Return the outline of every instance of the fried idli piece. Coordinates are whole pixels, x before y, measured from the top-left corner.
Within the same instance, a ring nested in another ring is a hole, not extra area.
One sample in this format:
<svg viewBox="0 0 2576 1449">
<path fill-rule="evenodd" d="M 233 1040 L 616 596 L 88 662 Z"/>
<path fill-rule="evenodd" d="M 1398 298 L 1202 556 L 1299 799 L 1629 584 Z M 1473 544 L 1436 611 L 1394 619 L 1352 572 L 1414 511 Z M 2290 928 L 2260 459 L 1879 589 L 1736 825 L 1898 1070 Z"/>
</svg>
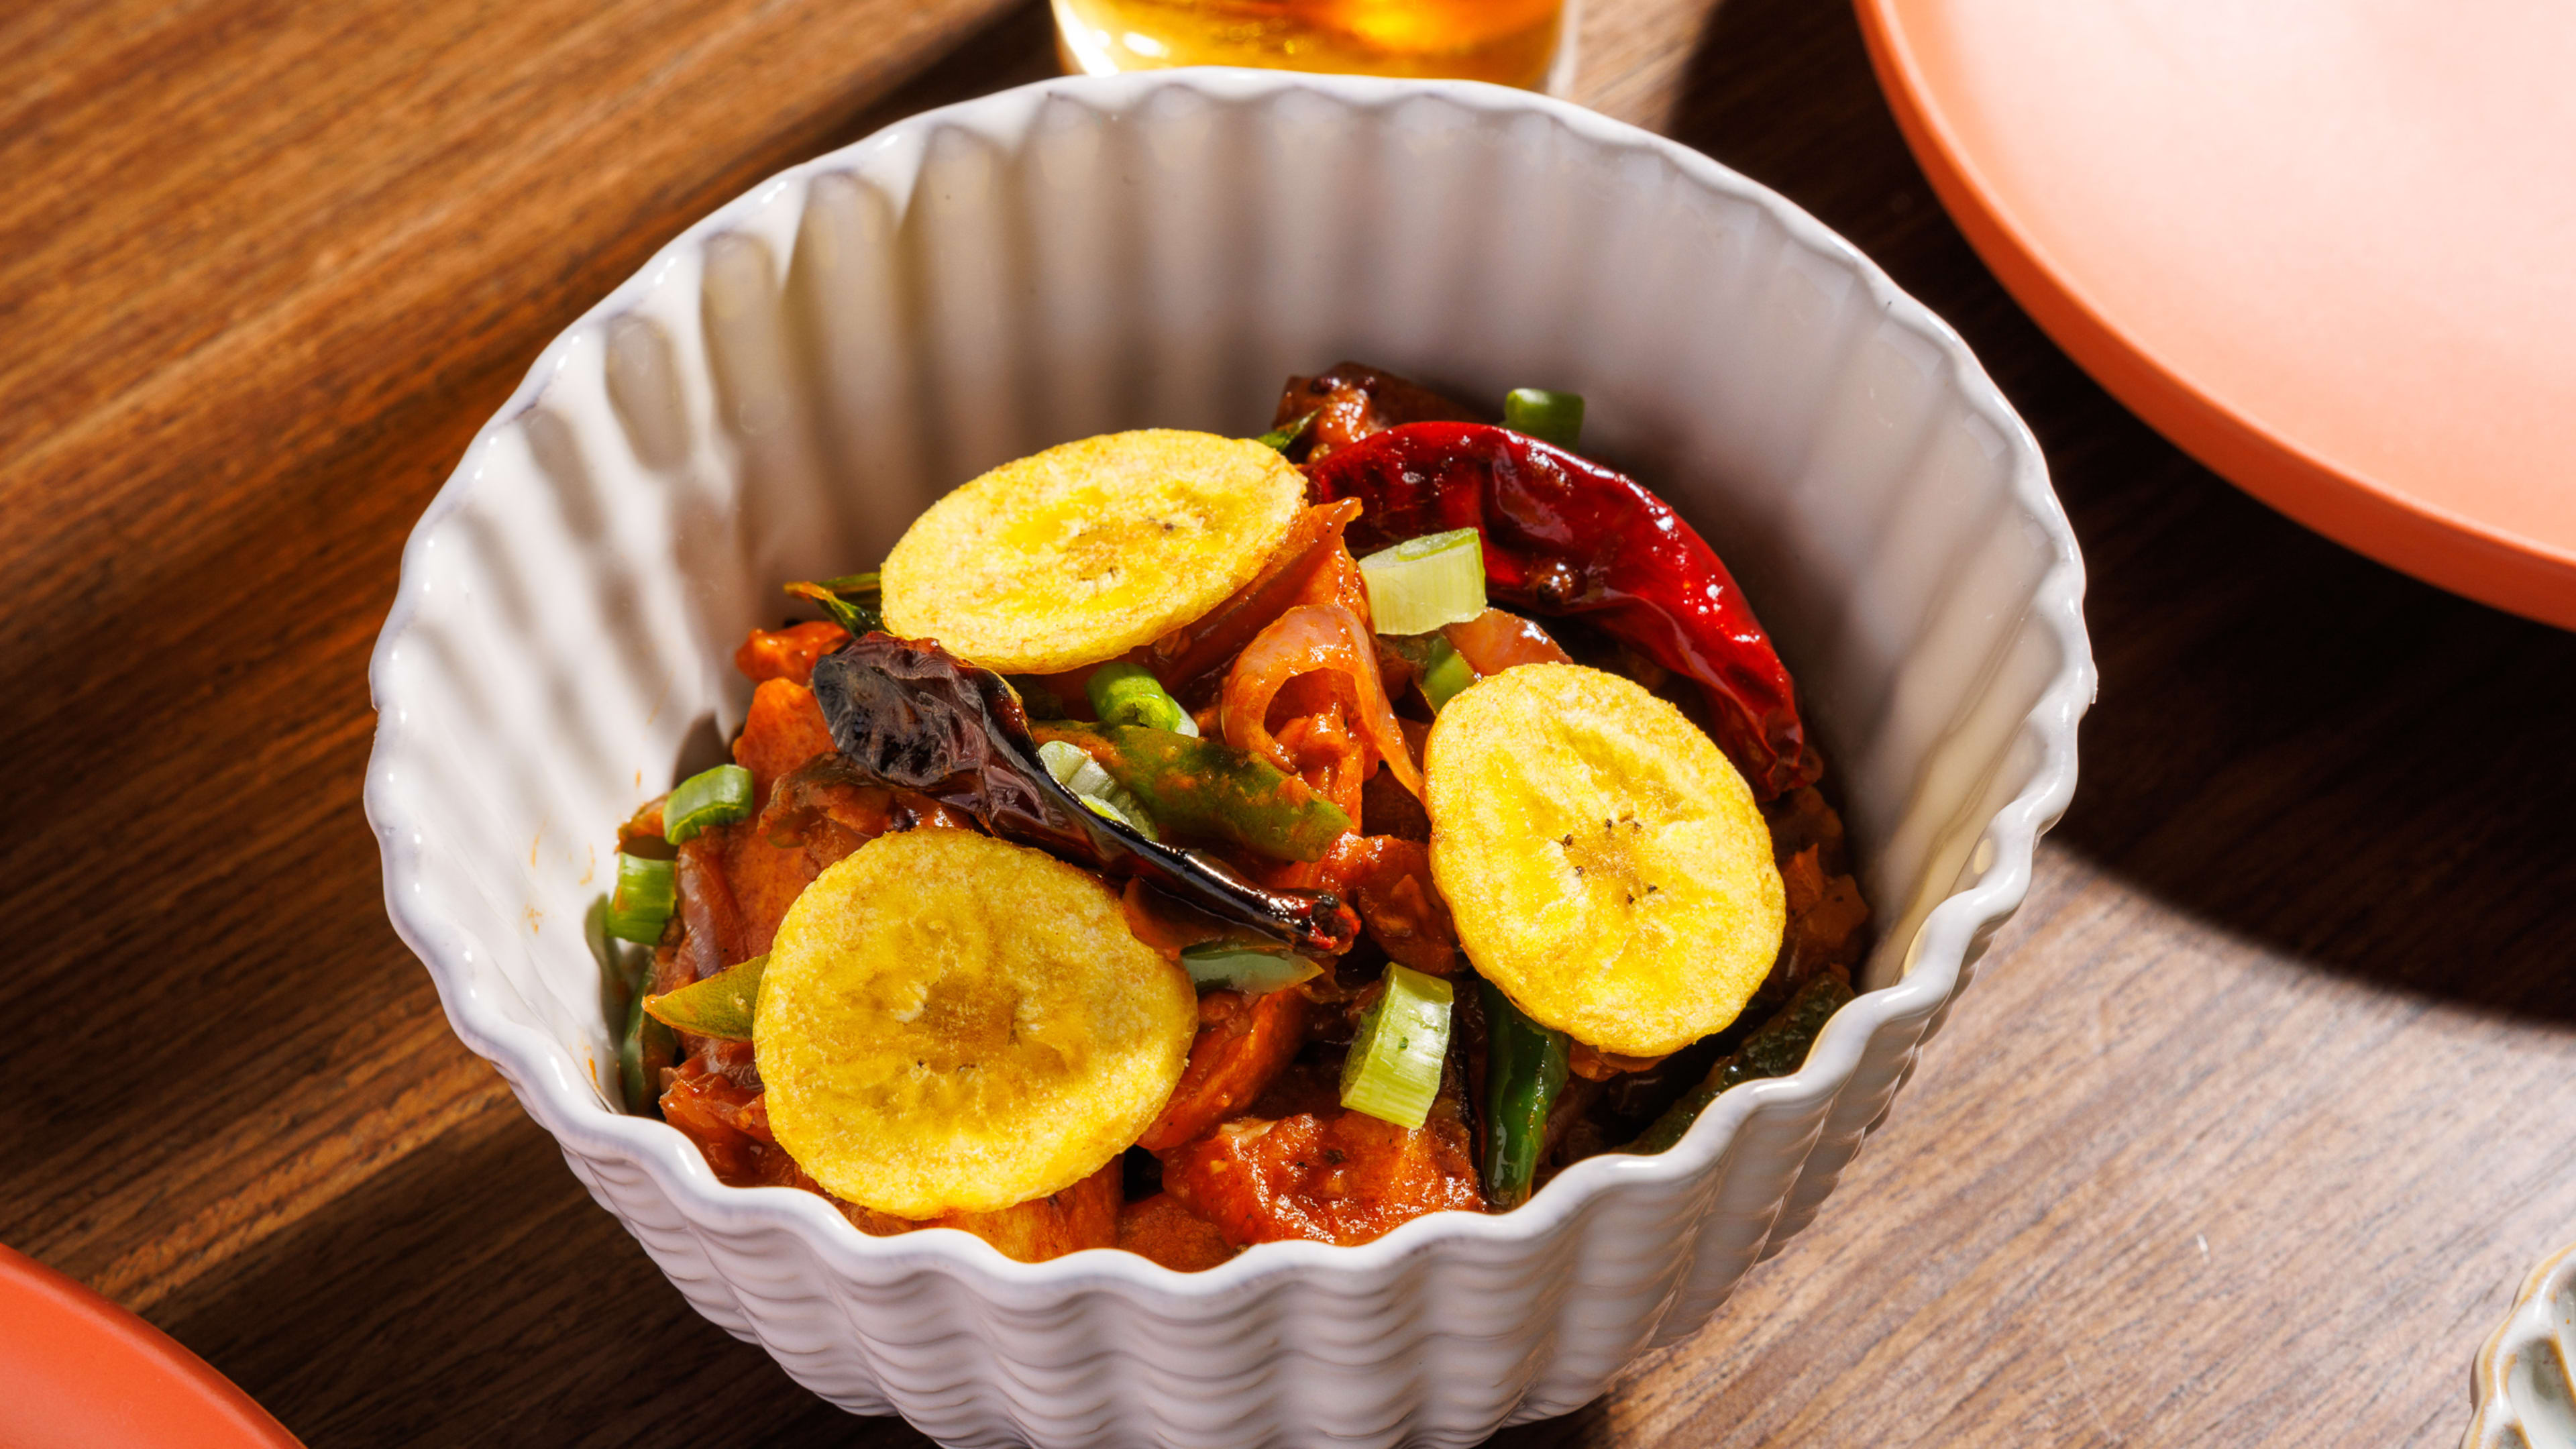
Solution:
<svg viewBox="0 0 2576 1449">
<path fill-rule="evenodd" d="M 917 519 L 892 550 L 881 569 L 885 628 L 899 638 L 934 639 L 973 664 L 1005 673 L 1053 674 L 1114 659 L 1206 614 L 1256 577 L 1305 507 L 1305 479 L 1284 457 L 1258 442 L 1176 430 L 1142 430 L 1078 440 L 996 468 L 951 492 Z"/>
<path fill-rule="evenodd" d="M 1784 890 L 1765 823 L 1746 782 L 1715 744 L 1672 706 L 1620 676 L 1573 665 L 1531 664 L 1480 681 L 1450 701 L 1430 730 L 1426 771 L 1432 871 L 1471 962 L 1532 1018 L 1606 1052 L 1645 1057 L 1667 1054 L 1734 1022 L 1780 953 L 1785 919 Z"/>
<path fill-rule="evenodd" d="M 1291 447 L 1302 450 L 1303 461 L 1319 461 L 1335 450 L 1392 427 L 1419 421 L 1491 422 L 1490 417 L 1409 380 L 1356 362 L 1344 360 L 1317 377 L 1289 377 L 1274 416 L 1273 428 L 1284 427 L 1312 413 L 1313 421 Z"/>
<path fill-rule="evenodd" d="M 775 782 L 836 747 L 816 697 L 805 684 L 789 679 L 775 678 L 762 681 L 756 688 L 743 727 L 732 747 L 733 760 L 753 774 L 756 802 L 766 803 Z"/>
<path fill-rule="evenodd" d="M 1404 1222 L 1438 1210 L 1483 1211 L 1470 1144 L 1454 1095 L 1437 1098 L 1422 1128 L 1408 1129 L 1337 1106 L 1275 1119 L 1239 1118 L 1165 1155 L 1165 1187 L 1237 1247 L 1256 1242 L 1301 1238 L 1350 1245 L 1371 1241 Z"/>
<path fill-rule="evenodd" d="M 1116 895 L 1096 878 L 1043 852 L 967 831 L 925 828 L 879 837 L 825 870 L 789 910 L 772 943 L 756 1013 L 755 1047 L 776 1140 L 832 1194 L 866 1207 L 912 1219 L 996 1211 L 1071 1187 L 1117 1157 L 1159 1114 L 1180 1077 L 1197 1024 L 1196 994 L 1185 970 L 1129 933 Z"/>
<path fill-rule="evenodd" d="M 1182 1080 L 1154 1123 L 1135 1144 L 1159 1153 L 1201 1136 L 1228 1116 L 1245 1110 L 1291 1062 L 1310 1034 L 1314 1013 L 1311 1000 L 1299 990 L 1285 989 L 1254 996 L 1231 990 L 1210 991 L 1198 1003 L 1199 1026 Z"/>
<path fill-rule="evenodd" d="M 950 1214 L 915 1227 L 953 1227 L 986 1240 L 1005 1256 L 1023 1262 L 1039 1262 L 1086 1249 L 1118 1246 L 1123 1192 L 1120 1165 L 1114 1161 L 1064 1190 L 993 1212 Z"/>
<path fill-rule="evenodd" d="M 811 621 L 773 630 L 753 629 L 733 657 L 738 671 L 755 683 L 780 678 L 801 685 L 809 683 L 815 661 L 845 643 L 850 635 L 838 625 L 828 621 Z"/>
<path fill-rule="evenodd" d="M 1166 1191 L 1123 1206 L 1117 1220 L 1116 1245 L 1176 1271 L 1191 1272 L 1212 1268 L 1234 1256 L 1236 1251 L 1214 1226 Z"/>
</svg>

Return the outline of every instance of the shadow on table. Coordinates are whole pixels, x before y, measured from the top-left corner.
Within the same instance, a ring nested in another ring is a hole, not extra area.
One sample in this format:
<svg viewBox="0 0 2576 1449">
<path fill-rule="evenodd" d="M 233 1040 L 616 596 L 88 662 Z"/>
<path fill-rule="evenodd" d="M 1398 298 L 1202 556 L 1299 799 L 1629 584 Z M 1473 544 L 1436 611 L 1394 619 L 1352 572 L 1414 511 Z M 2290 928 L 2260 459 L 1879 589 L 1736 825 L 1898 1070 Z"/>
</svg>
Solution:
<svg viewBox="0 0 2576 1449">
<path fill-rule="evenodd" d="M 2212 924 L 2332 972 L 2503 1013 L 2576 1023 L 2576 974 L 2564 969 L 2576 924 L 2576 637 L 2456 599 L 2342 550 L 2241 495 L 2138 422 L 2051 346 L 1975 258 L 1900 145 L 1849 7 L 1798 0 L 1726 0 L 1703 31 L 1673 116 L 1674 135 L 1788 194 L 1865 250 L 1964 334 L 2038 435 L 2085 550 L 2091 583 L 2087 609 L 2103 682 L 2084 729 L 2082 786 L 2054 840 Z"/>
<path fill-rule="evenodd" d="M 703 1322 L 616 1223 L 573 1184 L 544 1133 L 514 1109 L 453 1131 L 153 1308 L 148 1316 L 233 1378 L 313 1446 L 432 1444 L 564 1446 L 739 1444 L 907 1446 L 929 1442 L 898 1419 L 849 1417 L 796 1385 L 757 1347 L 734 1340 Z M 609 1334 L 574 1329 L 602 1319 L 616 1326 Z"/>
</svg>

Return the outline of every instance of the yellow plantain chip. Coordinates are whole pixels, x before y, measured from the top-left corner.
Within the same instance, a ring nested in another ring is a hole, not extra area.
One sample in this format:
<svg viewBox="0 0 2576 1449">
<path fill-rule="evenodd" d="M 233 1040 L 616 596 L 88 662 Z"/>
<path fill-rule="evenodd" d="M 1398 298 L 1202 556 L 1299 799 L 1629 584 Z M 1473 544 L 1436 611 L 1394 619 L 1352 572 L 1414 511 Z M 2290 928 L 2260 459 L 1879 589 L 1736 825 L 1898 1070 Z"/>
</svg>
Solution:
<svg viewBox="0 0 2576 1449">
<path fill-rule="evenodd" d="M 961 830 L 925 828 L 879 837 L 825 870 L 791 906 L 776 934 L 758 997 L 754 1042 L 771 1128 L 780 1146 L 824 1187 L 849 1202 L 908 1219 L 995 1211 L 1069 1187 L 1103 1167 L 1154 1122 L 1178 1082 L 1197 1028 L 1196 994 L 1187 973 L 1131 935 L 1116 895 L 1097 879 L 1042 852 Z"/>
<path fill-rule="evenodd" d="M 1253 579 L 1305 504 L 1305 479 L 1278 452 L 1260 443 L 1186 431 L 1148 430 L 1101 436 L 1062 445 L 984 473 L 948 494 L 911 524 L 881 569 L 883 613 L 888 631 L 904 638 L 933 639 L 972 663 L 1003 672 L 1053 673 L 1111 660 L 1205 614 Z"/>
<path fill-rule="evenodd" d="M 1511 669 L 1479 681 L 1447 703 L 1429 733 L 1425 768 L 1432 871 L 1471 962 L 1531 1017 L 1605 1051 L 1644 1056 L 1666 1054 L 1732 1023 L 1772 967 L 1781 946 L 1786 904 L 1766 825 L 1744 780 L 1711 740 L 1673 707 L 1626 678 L 1574 665 L 1540 664 Z"/>
</svg>

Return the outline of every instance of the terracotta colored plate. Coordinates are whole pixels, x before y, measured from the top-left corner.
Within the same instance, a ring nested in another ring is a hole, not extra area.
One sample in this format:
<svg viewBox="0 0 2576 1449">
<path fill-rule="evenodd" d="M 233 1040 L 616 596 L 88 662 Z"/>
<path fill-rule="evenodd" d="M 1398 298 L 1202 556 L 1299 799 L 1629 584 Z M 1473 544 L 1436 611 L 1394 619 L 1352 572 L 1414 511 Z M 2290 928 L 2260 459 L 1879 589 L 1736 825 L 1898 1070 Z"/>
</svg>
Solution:
<svg viewBox="0 0 2576 1449">
<path fill-rule="evenodd" d="M 0 1403 L 0 1444 L 9 1449 L 300 1449 L 297 1440 L 228 1380 L 160 1331 L 75 1281 L 0 1246 L 0 1386 L 6 1386 L 5 1403 Z"/>
<path fill-rule="evenodd" d="M 2576 629 L 2576 4 L 2542 0 L 1856 0 L 1880 79 L 1919 160 L 1974 247 L 2048 333 L 2121 400 L 2201 461 L 2302 523 L 2401 570 L 2504 609 Z"/>
</svg>

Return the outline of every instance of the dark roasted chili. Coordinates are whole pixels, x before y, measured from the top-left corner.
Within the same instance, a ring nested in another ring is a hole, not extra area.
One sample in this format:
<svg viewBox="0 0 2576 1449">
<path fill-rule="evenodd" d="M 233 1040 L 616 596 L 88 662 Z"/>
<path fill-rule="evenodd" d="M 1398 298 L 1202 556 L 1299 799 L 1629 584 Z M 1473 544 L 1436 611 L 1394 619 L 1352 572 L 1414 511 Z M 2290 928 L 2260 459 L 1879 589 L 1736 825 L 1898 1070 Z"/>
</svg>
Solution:
<svg viewBox="0 0 2576 1449">
<path fill-rule="evenodd" d="M 1350 947 L 1358 926 L 1355 913 L 1329 893 L 1274 890 L 1258 886 L 1211 858 L 1158 843 L 1087 808 L 1046 771 L 1019 699 L 1000 675 L 965 663 L 936 644 L 868 633 L 816 663 L 812 686 L 848 768 L 870 783 L 918 793 L 967 814 L 998 837 L 1045 849 L 1118 878 L 1137 878 L 1222 921 L 1301 952 L 1336 954 Z"/>
</svg>

